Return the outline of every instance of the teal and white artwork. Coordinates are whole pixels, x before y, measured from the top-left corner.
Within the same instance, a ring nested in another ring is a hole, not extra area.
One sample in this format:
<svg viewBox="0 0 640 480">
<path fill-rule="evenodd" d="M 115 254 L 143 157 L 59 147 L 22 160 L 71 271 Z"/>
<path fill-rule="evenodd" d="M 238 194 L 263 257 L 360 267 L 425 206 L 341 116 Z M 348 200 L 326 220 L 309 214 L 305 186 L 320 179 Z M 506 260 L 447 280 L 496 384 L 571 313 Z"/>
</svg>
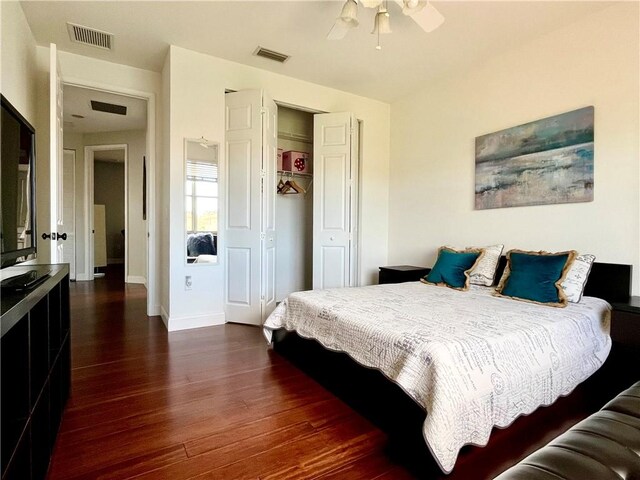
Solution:
<svg viewBox="0 0 640 480">
<path fill-rule="evenodd" d="M 550 204 L 585 202 L 593 201 L 594 175 L 594 107 L 590 106 L 478 137 L 475 142 L 475 209 L 483 209 Z"/>
</svg>

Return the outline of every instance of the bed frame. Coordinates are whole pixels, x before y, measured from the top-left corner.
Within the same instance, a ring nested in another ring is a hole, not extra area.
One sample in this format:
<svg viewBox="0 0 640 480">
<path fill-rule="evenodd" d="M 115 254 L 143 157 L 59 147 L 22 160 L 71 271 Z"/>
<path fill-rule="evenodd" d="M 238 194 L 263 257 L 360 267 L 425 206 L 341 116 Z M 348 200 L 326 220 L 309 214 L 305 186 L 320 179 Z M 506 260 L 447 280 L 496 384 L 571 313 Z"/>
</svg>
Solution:
<svg viewBox="0 0 640 480">
<path fill-rule="evenodd" d="M 387 453 L 393 461 L 402 464 L 418 478 L 457 480 L 462 479 L 491 479 L 582 419 L 601 408 L 607 400 L 623 388 L 612 384 L 612 368 L 608 361 L 595 374 L 580 385 L 568 396 L 559 399 L 549 407 L 539 408 L 530 415 L 521 417 L 506 429 L 494 429 L 486 447 L 465 446 L 461 451 L 452 474 L 444 475 L 431 455 L 423 439 L 421 428 L 425 414 L 423 409 L 380 372 L 359 365 L 346 354 L 327 350 L 314 340 L 305 339 L 292 332 L 274 331 L 274 351 L 289 360 L 362 415 L 374 423 L 388 435 Z M 603 298 L 611 303 L 628 301 L 631 290 L 631 265 L 603 263 L 594 263 L 585 290 L 585 295 Z M 502 256 L 495 278 L 500 279 L 506 263 L 506 258 Z"/>
</svg>

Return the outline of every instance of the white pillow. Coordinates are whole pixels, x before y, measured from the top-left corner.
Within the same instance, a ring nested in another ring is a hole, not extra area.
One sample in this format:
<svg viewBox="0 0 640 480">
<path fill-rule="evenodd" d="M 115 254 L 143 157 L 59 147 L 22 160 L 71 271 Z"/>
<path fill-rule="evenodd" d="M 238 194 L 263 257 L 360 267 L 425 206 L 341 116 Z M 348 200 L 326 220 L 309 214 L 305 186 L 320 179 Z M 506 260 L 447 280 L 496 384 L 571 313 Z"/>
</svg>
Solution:
<svg viewBox="0 0 640 480">
<path fill-rule="evenodd" d="M 568 271 L 565 279 L 561 285 L 569 302 L 576 303 L 580 302 L 593 263 L 595 259 L 595 256 L 591 254 L 583 254 L 576 257 L 573 262 Z"/>
<path fill-rule="evenodd" d="M 471 284 L 487 286 L 493 285 L 495 274 L 504 246 L 501 244 L 484 247 L 474 247 L 483 249 L 485 253 L 475 267 L 470 271 L 469 276 Z"/>
</svg>

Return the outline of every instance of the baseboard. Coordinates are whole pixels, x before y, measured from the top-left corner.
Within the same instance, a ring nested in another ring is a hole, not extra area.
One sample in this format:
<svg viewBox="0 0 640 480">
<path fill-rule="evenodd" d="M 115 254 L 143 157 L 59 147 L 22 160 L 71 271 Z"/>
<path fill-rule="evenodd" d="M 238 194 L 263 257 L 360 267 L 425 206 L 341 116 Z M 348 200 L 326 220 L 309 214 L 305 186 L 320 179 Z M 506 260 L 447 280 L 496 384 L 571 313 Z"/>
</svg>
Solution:
<svg viewBox="0 0 640 480">
<path fill-rule="evenodd" d="M 85 273 L 76 273 L 76 281 L 89 281 L 94 279 L 94 277 L 92 275 L 91 277 Z"/>
<path fill-rule="evenodd" d="M 205 327 L 210 326 L 221 325 L 225 323 L 225 317 L 224 313 L 219 313 L 215 314 L 208 314 L 192 316 L 174 317 L 169 317 L 168 328 L 168 332 L 183 330 Z"/>
<path fill-rule="evenodd" d="M 124 264 L 124 258 L 107 258 L 107 265 L 120 264 Z"/>
<path fill-rule="evenodd" d="M 148 316 L 162 316 L 162 311 L 160 306 L 158 305 L 154 305 L 150 307 L 148 312 Z M 165 321 L 165 325 L 166 327 L 166 323 Z M 164 323 L 164 318 L 163 321 Z"/>
<path fill-rule="evenodd" d="M 146 287 L 146 278 L 143 276 L 134 276 L 131 275 L 127 276 L 127 283 L 144 284 Z"/>
<path fill-rule="evenodd" d="M 169 316 L 168 314 L 162 305 L 160 305 L 159 308 L 159 313 L 164 323 L 166 328 L 169 329 Z"/>
</svg>

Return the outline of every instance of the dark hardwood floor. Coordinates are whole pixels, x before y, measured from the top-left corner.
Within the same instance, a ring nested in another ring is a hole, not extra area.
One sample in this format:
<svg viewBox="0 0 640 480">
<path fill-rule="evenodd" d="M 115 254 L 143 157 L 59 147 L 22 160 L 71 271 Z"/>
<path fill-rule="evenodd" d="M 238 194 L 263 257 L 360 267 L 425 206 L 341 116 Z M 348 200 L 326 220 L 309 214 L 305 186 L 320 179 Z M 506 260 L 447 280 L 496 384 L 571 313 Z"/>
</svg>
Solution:
<svg viewBox="0 0 640 480">
<path fill-rule="evenodd" d="M 332 391 L 275 350 L 268 349 L 259 329 L 231 324 L 168 334 L 160 318 L 145 316 L 145 287 L 138 285 L 125 285 L 119 272 L 110 270 L 105 278 L 72 284 L 72 389 L 49 472 L 49 479 L 266 479 L 405 479 L 442 477 L 423 443 L 394 438 L 370 410 L 356 405 L 377 402 L 376 396 L 352 400 L 359 392 Z M 450 479 L 489 479 L 596 408 L 573 396 L 564 398 L 535 418 L 526 416 L 516 421 L 527 434 L 510 433 L 512 429 L 495 431 L 487 448 L 465 447 Z"/>
</svg>

